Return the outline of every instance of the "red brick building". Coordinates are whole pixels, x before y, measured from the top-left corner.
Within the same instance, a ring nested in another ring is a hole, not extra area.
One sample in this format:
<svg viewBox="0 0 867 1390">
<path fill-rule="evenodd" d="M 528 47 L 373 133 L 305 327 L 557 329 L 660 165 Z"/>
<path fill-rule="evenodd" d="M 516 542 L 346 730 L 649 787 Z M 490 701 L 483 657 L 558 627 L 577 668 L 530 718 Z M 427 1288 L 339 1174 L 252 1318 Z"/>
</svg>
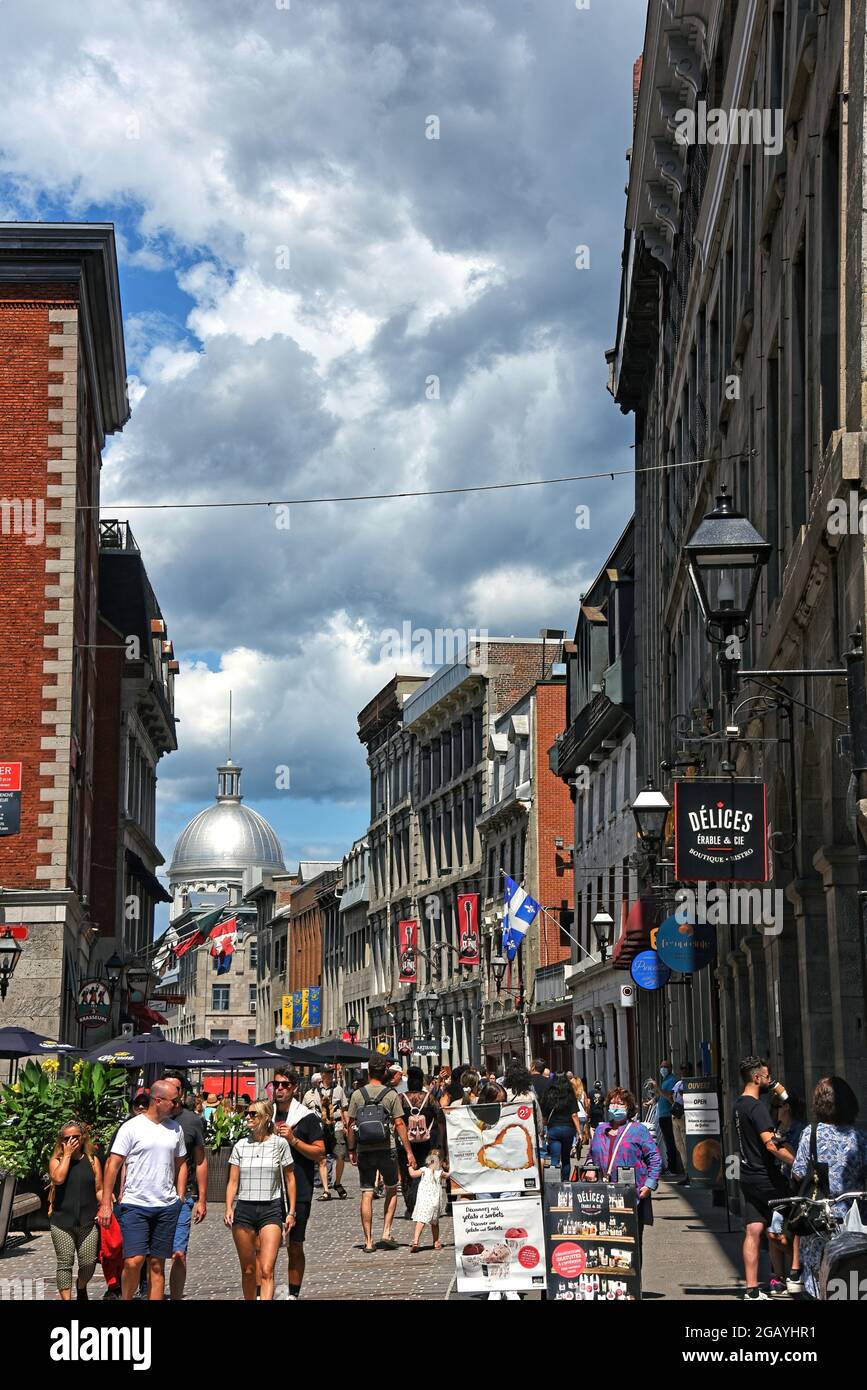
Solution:
<svg viewBox="0 0 867 1390">
<path fill-rule="evenodd" d="M 3 635 L 0 699 L 0 761 L 22 763 L 20 832 L 0 837 L 0 911 L 7 922 L 25 923 L 30 931 L 6 1003 L 6 1013 L 20 1023 L 70 1038 L 78 1036 L 74 1015 L 76 986 L 87 970 L 94 933 L 88 929 L 94 807 L 99 479 L 105 436 L 121 429 L 129 416 L 122 321 L 113 228 L 108 225 L 0 223 L 0 512 L 0 625 Z"/>
<path fill-rule="evenodd" d="M 322 984 L 323 905 L 321 899 L 322 892 L 336 884 L 340 876 L 341 863 L 335 862 L 309 864 L 302 861 L 299 867 L 299 882 L 291 895 L 288 937 L 288 961 L 289 993 L 293 994 Z M 293 1030 L 292 1037 L 295 1042 L 314 1039 L 323 1035 L 320 1025 Z"/>
<path fill-rule="evenodd" d="M 479 823 L 485 868 L 483 906 L 485 922 L 495 931 L 494 944 L 500 947 L 495 925 L 502 917 L 506 874 L 523 887 L 542 907 L 514 960 L 507 970 L 499 992 L 490 977 L 486 982 L 484 1048 L 487 1063 L 498 1070 L 513 1055 L 525 1060 L 529 1052 L 542 1052 L 553 1064 L 568 1045 L 571 1021 L 563 968 L 569 958 L 574 896 L 571 846 L 573 811 L 569 790 L 550 768 L 547 750 L 562 727 L 566 710 L 565 675 L 547 675 L 538 680 L 494 720 L 488 742 L 488 799 Z"/>
</svg>

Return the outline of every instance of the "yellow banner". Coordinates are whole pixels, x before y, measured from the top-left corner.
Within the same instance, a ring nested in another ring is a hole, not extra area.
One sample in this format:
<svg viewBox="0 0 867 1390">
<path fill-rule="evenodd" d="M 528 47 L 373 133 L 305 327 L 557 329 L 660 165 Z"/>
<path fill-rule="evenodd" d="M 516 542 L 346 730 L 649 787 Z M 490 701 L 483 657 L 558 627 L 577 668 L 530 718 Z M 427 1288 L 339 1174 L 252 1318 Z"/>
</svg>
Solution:
<svg viewBox="0 0 867 1390">
<path fill-rule="evenodd" d="M 309 990 L 305 987 L 301 992 L 301 1005 L 302 1009 L 301 1018 L 301 1028 L 306 1028 L 310 1026 L 309 1021 Z"/>
<path fill-rule="evenodd" d="M 292 1013 L 292 994 L 285 994 L 281 996 L 282 1024 L 283 1028 L 287 1030 L 291 1030 L 293 1026 Z"/>
</svg>

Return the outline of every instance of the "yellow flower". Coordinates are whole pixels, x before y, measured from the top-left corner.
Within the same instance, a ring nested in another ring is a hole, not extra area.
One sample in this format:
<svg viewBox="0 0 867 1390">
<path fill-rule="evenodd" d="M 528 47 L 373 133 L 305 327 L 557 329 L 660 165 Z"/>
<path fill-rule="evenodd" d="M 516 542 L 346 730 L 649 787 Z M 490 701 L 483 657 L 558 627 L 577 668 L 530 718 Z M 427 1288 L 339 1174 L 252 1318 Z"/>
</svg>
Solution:
<svg viewBox="0 0 867 1390">
<path fill-rule="evenodd" d="M 81 1060 L 77 1060 L 74 1064 L 72 1069 L 75 1076 L 77 1076 L 81 1073 L 84 1064 Z"/>
<path fill-rule="evenodd" d="M 55 1075 L 59 1070 L 60 1062 L 55 1056 L 54 1058 L 45 1058 L 41 1063 L 42 1070 Z"/>
</svg>

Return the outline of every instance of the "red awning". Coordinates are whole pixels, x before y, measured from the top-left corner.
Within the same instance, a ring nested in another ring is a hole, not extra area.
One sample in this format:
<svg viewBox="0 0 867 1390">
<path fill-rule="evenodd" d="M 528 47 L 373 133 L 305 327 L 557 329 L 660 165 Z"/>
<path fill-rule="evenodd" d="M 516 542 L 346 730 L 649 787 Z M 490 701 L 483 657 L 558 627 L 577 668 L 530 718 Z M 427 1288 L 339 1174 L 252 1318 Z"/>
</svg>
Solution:
<svg viewBox="0 0 867 1390">
<path fill-rule="evenodd" d="M 168 1022 L 167 1017 L 152 1009 L 147 1006 L 133 1003 L 129 1005 L 129 1012 L 136 1018 L 144 1022 L 155 1024 L 164 1024 Z"/>
<path fill-rule="evenodd" d="M 612 962 L 615 969 L 629 970 L 636 955 L 645 950 L 651 949 L 651 930 L 659 925 L 659 910 L 653 898 L 641 898 L 631 905 L 624 929 L 614 948 L 612 955 Z"/>
</svg>

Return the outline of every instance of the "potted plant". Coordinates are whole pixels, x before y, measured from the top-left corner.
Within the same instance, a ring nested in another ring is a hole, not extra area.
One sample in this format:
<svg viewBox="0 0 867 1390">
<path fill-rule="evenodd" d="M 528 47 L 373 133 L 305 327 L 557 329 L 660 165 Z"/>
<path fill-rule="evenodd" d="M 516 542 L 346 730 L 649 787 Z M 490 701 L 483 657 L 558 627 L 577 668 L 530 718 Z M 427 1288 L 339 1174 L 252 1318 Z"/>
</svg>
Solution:
<svg viewBox="0 0 867 1390">
<path fill-rule="evenodd" d="M 228 1178 L 228 1160 L 235 1142 L 246 1134 L 246 1125 L 243 1116 L 225 1108 L 220 1103 L 214 1111 L 206 1127 L 206 1141 L 209 1151 L 208 1157 L 209 1161 L 207 1202 L 223 1201 Z"/>
<path fill-rule="evenodd" d="M 18 1179 L 18 1189 L 39 1194 L 47 1213 L 48 1162 L 60 1127 L 73 1118 L 87 1126 L 96 1145 L 104 1148 L 114 1133 L 125 1112 L 126 1075 L 123 1069 L 106 1067 L 99 1063 L 76 1062 L 70 1075 L 59 1075 L 59 1061 L 48 1057 L 40 1064 L 29 1060 L 20 1071 L 16 1082 L 0 1089 L 0 1168 Z"/>
</svg>

